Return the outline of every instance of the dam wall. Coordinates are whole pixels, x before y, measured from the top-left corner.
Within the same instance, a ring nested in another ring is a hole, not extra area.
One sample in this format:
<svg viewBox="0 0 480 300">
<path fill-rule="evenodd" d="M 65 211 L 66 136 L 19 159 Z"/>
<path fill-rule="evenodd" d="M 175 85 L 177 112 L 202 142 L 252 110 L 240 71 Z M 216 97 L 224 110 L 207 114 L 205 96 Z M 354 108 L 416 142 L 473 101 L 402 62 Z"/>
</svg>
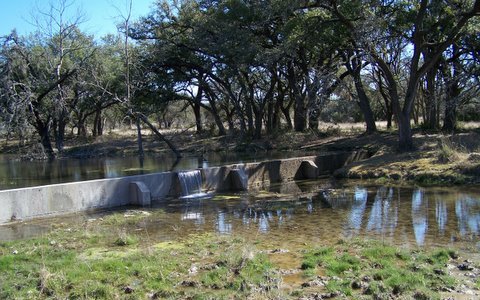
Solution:
<svg viewBox="0 0 480 300">
<path fill-rule="evenodd" d="M 38 217 L 50 216 L 88 210 L 105 209 L 129 205 L 149 206 L 152 201 L 165 201 L 169 198 L 181 196 L 178 172 L 164 172 L 151 174 L 68 183 L 24 188 L 0 191 L 0 224 L 20 220 L 25 220 Z M 207 191 L 225 192 L 230 191 L 243 191 L 251 189 L 268 189 L 271 184 L 307 179 L 314 179 L 320 176 L 330 174 L 335 170 L 351 162 L 363 159 L 369 156 L 366 150 L 328 153 L 312 156 L 228 165 L 219 167 L 200 169 L 203 183 L 203 189 Z"/>
</svg>

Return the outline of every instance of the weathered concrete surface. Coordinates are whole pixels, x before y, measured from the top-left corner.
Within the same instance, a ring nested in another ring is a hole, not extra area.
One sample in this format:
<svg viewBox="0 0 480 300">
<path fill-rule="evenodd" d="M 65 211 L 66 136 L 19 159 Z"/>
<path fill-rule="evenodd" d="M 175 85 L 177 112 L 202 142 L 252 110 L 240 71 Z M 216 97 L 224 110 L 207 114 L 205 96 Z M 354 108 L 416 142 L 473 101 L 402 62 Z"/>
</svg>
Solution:
<svg viewBox="0 0 480 300">
<path fill-rule="evenodd" d="M 0 191 L 0 223 L 5 223 L 10 221 L 93 209 L 117 207 L 131 204 L 138 205 L 149 205 L 149 201 L 156 201 L 179 195 L 180 190 L 177 173 L 173 172 L 152 174 L 70 183 Z M 324 174 L 328 174 L 348 163 L 368 157 L 368 153 L 364 151 L 352 151 L 354 152 L 330 153 L 314 156 L 232 165 L 202 169 L 203 188 L 209 191 L 220 191 L 256 189 L 269 189 L 272 184 L 304 179 L 312 179 Z"/>
<path fill-rule="evenodd" d="M 169 192 L 172 180 L 172 173 L 160 173 L 153 174 L 79 182 L 35 187 L 0 191 L 0 223 L 5 223 L 14 220 L 46 216 L 92 209 L 117 207 L 130 204 L 130 183 L 135 181 L 139 182 L 143 182 L 150 192 L 153 199 L 161 199 L 167 197 Z"/>
<path fill-rule="evenodd" d="M 241 190 L 238 186 L 239 183 L 234 181 L 238 180 L 234 174 L 238 169 L 247 175 L 247 188 L 261 189 L 269 187 L 271 183 L 289 182 L 293 180 L 312 179 L 322 175 L 329 174 L 338 169 L 351 162 L 367 158 L 369 156 L 367 151 L 360 151 L 326 153 L 321 155 L 260 162 L 231 165 L 210 168 L 201 170 L 204 182 L 204 188 L 211 191 L 220 191 Z"/>
<path fill-rule="evenodd" d="M 147 186 L 141 181 L 135 181 L 130 183 L 130 204 L 140 206 L 150 206 L 151 204 L 151 193 Z"/>
</svg>

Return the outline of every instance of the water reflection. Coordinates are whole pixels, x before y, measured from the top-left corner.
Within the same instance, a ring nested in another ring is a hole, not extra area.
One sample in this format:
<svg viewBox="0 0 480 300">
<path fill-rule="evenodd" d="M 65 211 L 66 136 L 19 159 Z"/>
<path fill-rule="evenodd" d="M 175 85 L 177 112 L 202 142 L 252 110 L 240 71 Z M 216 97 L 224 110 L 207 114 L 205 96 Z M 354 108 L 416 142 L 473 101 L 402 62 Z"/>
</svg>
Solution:
<svg viewBox="0 0 480 300">
<path fill-rule="evenodd" d="M 435 196 L 435 211 L 436 221 L 438 228 L 440 234 L 444 235 L 446 228 L 448 218 L 447 203 L 444 199 L 442 199 L 437 193 Z"/>
<path fill-rule="evenodd" d="M 219 233 L 226 234 L 230 234 L 232 231 L 232 224 L 228 222 L 228 217 L 225 212 L 220 211 L 217 215 L 217 230 Z"/>
<path fill-rule="evenodd" d="M 355 189 L 351 211 L 348 219 L 349 221 L 348 226 L 351 230 L 352 234 L 355 234 L 359 232 L 361 228 L 363 220 L 363 216 L 365 212 L 368 196 L 368 191 L 364 188 L 356 187 Z"/>
<path fill-rule="evenodd" d="M 428 227 L 428 199 L 425 195 L 423 189 L 418 189 L 413 192 L 412 198 L 412 223 L 414 231 L 416 241 L 419 246 L 424 244 L 425 237 Z"/>
<path fill-rule="evenodd" d="M 398 218 L 398 206 L 393 201 L 393 188 L 381 187 L 378 190 L 374 200 L 373 206 L 370 210 L 370 216 L 368 220 L 367 226 L 367 230 L 376 232 L 382 234 L 392 234 L 397 226 Z"/>
<path fill-rule="evenodd" d="M 301 196 L 294 199 L 281 199 L 257 200 L 251 195 L 245 195 L 242 200 L 220 201 L 203 200 L 194 205 L 187 204 L 188 210 L 183 215 L 182 220 L 205 225 L 204 230 L 208 230 L 209 224 L 213 220 L 213 230 L 221 234 L 230 234 L 246 232 L 264 235 L 272 235 L 290 239 L 307 240 L 337 239 L 342 237 L 371 236 L 379 237 L 399 243 L 409 243 L 421 246 L 437 244 L 447 244 L 463 238 L 469 239 L 480 235 L 480 197 L 478 193 L 466 194 L 454 191 L 437 193 L 437 191 L 419 188 L 373 187 L 356 186 L 347 188 L 316 191 L 308 196 Z"/>
<path fill-rule="evenodd" d="M 248 239 L 257 239 L 270 243 L 277 243 L 276 247 L 290 247 L 295 244 L 336 242 L 339 238 L 380 238 L 396 244 L 426 246 L 447 246 L 460 243 L 467 245 L 474 245 L 480 235 L 480 191 L 450 188 L 446 190 L 384 186 L 346 185 L 327 189 L 314 184 L 311 188 L 302 187 L 303 194 L 268 199 L 256 197 L 254 193 L 237 195 L 241 197 L 220 197 L 209 199 L 174 200 L 159 206 L 167 212 L 159 219 L 147 222 L 146 229 L 150 238 L 163 240 L 174 239 L 193 233 L 214 232 L 219 234 L 240 235 Z M 12 228 L 0 225 L 0 240 L 6 237 L 10 238 L 20 231 L 19 226 Z M 27 227 L 30 233 L 33 227 Z M 132 232 L 139 232 L 132 228 Z"/>
<path fill-rule="evenodd" d="M 478 198 L 474 198 L 469 195 L 461 195 L 455 204 L 455 210 L 458 222 L 458 229 L 461 236 L 464 236 L 470 233 L 479 233 L 480 217 L 480 202 Z"/>
</svg>

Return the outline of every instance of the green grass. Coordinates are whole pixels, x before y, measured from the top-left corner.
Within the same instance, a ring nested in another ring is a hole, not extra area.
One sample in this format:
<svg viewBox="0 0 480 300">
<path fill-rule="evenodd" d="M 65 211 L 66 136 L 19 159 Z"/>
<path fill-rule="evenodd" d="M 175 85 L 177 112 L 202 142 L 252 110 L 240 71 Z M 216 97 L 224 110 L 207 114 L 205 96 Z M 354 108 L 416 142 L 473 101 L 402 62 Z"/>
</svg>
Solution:
<svg viewBox="0 0 480 300">
<path fill-rule="evenodd" d="M 174 241 L 149 241 L 132 234 L 123 226 L 112 226 L 112 219 L 105 218 L 67 230 L 61 227 L 42 237 L 28 240 L 0 243 L 0 299 L 142 299 L 150 297 L 161 299 L 177 299 L 181 298 L 200 299 L 297 299 L 309 291 L 298 286 L 285 291 L 281 289 L 282 276 L 276 266 L 270 260 L 271 255 L 261 250 L 262 244 L 257 240 L 249 241 L 237 236 L 219 236 L 212 234 L 191 235 Z M 454 278 L 446 275 L 445 264 L 459 255 L 450 249 L 436 249 L 431 251 L 402 249 L 374 241 L 353 240 L 329 246 L 315 246 L 290 252 L 294 257 L 303 256 L 302 262 L 294 261 L 303 271 L 305 281 L 314 280 L 320 275 L 327 280 L 325 286 L 310 287 L 313 292 L 322 293 L 326 292 L 339 293 L 353 299 L 364 297 L 385 298 L 393 295 L 399 298 L 438 298 L 437 290 L 441 287 L 455 287 L 457 283 Z M 121 218 L 114 217 L 116 224 L 121 224 Z M 134 290 L 126 294 L 126 287 Z"/>
<path fill-rule="evenodd" d="M 111 224 L 123 224 L 122 217 L 112 216 L 88 224 L 88 228 L 76 229 L 67 232 L 62 227 L 41 238 L 22 241 L 0 243 L 0 299 L 140 299 L 150 294 L 163 299 L 191 298 L 196 299 L 221 299 L 242 298 L 259 293 L 268 293 L 267 289 L 278 288 L 279 276 L 265 254 L 249 245 L 241 238 L 225 238 L 214 235 L 196 235 L 187 237 L 183 240 L 150 244 L 128 233 L 125 229 L 111 230 Z M 181 286 L 183 281 L 193 281 L 198 283 L 195 289 Z M 194 261 L 199 265 L 198 273 L 193 275 L 189 271 Z M 133 291 L 129 293 L 124 292 L 126 287 L 132 287 Z"/>
<path fill-rule="evenodd" d="M 330 260 L 334 257 L 333 254 L 333 248 L 325 247 L 321 247 L 323 248 L 313 249 L 315 250 L 306 251 L 303 262 L 302 261 L 301 269 L 304 270 L 314 269 L 323 261 Z"/>
<path fill-rule="evenodd" d="M 456 283 L 455 279 L 447 275 L 445 264 L 457 255 L 454 250 L 444 249 L 439 249 L 428 252 L 408 250 L 382 244 L 375 241 L 353 241 L 336 245 L 334 249 L 322 247 L 305 251 L 301 267 L 307 277 L 312 277 L 318 273 L 325 274 L 330 278 L 338 278 L 329 281 L 325 288 L 330 292 L 339 292 L 350 297 L 356 293 L 371 295 L 375 298 L 382 298 L 386 295 L 393 295 L 406 298 L 414 298 L 419 295 L 427 295 L 428 300 L 440 297 L 436 291 L 443 286 L 453 287 Z M 352 290 L 352 283 L 363 278 L 370 278 L 363 285 L 361 291 Z"/>
</svg>

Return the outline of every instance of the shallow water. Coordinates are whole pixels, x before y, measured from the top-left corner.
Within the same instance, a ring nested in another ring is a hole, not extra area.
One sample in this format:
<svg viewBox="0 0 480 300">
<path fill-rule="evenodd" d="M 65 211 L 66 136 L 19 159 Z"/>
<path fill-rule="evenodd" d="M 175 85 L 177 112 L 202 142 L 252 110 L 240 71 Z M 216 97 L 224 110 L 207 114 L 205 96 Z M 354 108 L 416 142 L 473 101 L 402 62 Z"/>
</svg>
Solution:
<svg viewBox="0 0 480 300">
<path fill-rule="evenodd" d="M 273 188 L 274 192 L 254 192 L 239 194 L 226 194 L 216 195 L 212 198 L 188 199 L 177 199 L 158 204 L 149 210 L 154 211 L 160 209 L 166 212 L 158 217 L 147 217 L 144 221 L 126 228 L 130 233 L 154 242 L 183 239 L 190 234 L 211 233 L 243 237 L 265 249 L 288 249 L 293 250 L 315 244 L 331 244 L 343 239 L 358 238 L 375 238 L 386 242 L 409 247 L 435 247 L 442 246 L 473 250 L 480 249 L 480 187 L 420 188 L 416 187 L 380 186 L 364 182 L 351 182 L 335 183 L 320 180 L 294 183 Z M 58 223 L 77 224 L 87 223 L 89 219 L 98 218 L 113 212 L 101 212 L 93 214 L 78 214 L 62 217 L 38 220 L 0 227 L 0 240 L 20 239 L 45 234 Z"/>
</svg>

